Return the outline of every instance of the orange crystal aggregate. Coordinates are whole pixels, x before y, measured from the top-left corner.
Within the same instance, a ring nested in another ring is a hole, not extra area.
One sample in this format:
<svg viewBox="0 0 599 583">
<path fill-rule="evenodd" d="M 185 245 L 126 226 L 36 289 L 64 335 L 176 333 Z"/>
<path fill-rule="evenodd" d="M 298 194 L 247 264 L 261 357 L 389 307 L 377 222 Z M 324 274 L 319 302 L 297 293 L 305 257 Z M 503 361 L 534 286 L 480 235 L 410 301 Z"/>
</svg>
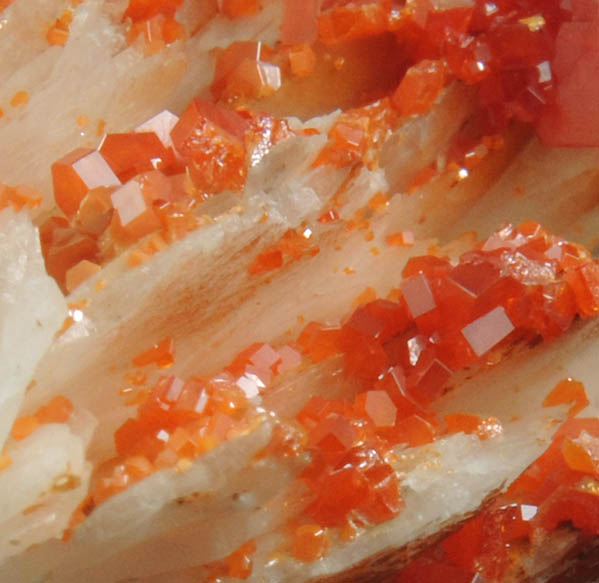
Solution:
<svg viewBox="0 0 599 583">
<path fill-rule="evenodd" d="M 392 2 L 323 2 L 317 25 L 320 40 L 331 46 L 357 38 L 379 38 L 385 34 L 394 34 L 397 44 L 397 51 L 405 53 L 404 69 L 397 71 L 398 84 L 391 97 L 391 104 L 401 116 L 423 114 L 430 110 L 444 87 L 454 78 L 475 86 L 480 113 L 481 126 L 486 133 L 494 134 L 505 128 L 511 119 L 534 123 L 544 111 L 551 111 L 554 119 L 565 109 L 572 118 L 572 105 L 566 97 L 559 103 L 555 103 L 556 84 L 552 70 L 555 65 L 559 70 L 568 60 L 567 34 L 560 38 L 561 44 L 556 48 L 566 56 L 555 60 L 557 35 L 562 23 L 566 27 L 580 23 L 568 23 L 568 19 L 583 20 L 580 36 L 589 35 L 592 16 L 579 17 L 576 4 L 570 8 L 555 0 L 534 0 L 525 4 L 511 0 L 493 3 L 479 1 L 455 7 L 415 0 L 400 7 Z M 319 161 L 341 165 L 356 162 L 365 143 L 353 121 L 351 134 L 344 119 L 340 128 L 333 128 L 329 142 Z M 560 140 L 560 136 L 550 136 L 548 127 L 563 135 L 569 131 L 559 122 L 544 124 L 544 137 L 550 141 Z M 576 40 L 578 57 L 585 58 L 584 41 Z M 591 117 L 591 125 L 597 122 L 592 107 L 585 106 L 585 115 Z M 392 118 L 387 120 L 391 129 L 395 123 Z M 362 132 L 368 134 L 367 126 L 363 123 Z M 583 124 L 572 121 L 569 127 Z"/>
<path fill-rule="evenodd" d="M 202 224 L 194 212 L 195 207 L 211 193 L 215 194 L 227 189 L 237 191 L 243 187 L 248 166 L 257 164 L 275 144 L 291 135 L 286 123 L 271 116 L 241 109 L 237 112 L 204 100 L 195 99 L 180 119 L 166 109 L 140 125 L 133 132 L 105 135 L 97 150 L 78 148 L 51 165 L 55 201 L 66 217 L 51 216 L 41 226 L 42 249 L 48 271 L 66 292 L 71 292 L 83 279 L 82 272 L 91 275 L 90 264 L 101 266 L 126 249 L 140 243 L 130 256 L 129 265 L 137 266 L 172 242 L 182 238 Z M 0 191 L 0 205 L 10 204 L 16 208 L 35 205 L 37 198 L 23 187 L 14 188 L 2 187 Z M 285 249 L 286 254 L 298 242 L 289 234 Z"/>
<path fill-rule="evenodd" d="M 595 265 L 587 250 L 550 235 L 536 223 L 526 223 L 517 228 L 507 225 L 473 250 L 464 254 L 456 265 L 447 259 L 429 256 L 411 258 L 404 268 L 399 301 L 377 300 L 360 307 L 341 328 L 323 328 L 314 323 L 308 325 L 298 340 L 304 351 L 318 361 L 335 353 L 343 354 L 348 372 L 372 388 L 377 388 L 393 372 L 395 389 L 424 406 L 439 396 L 453 371 L 471 365 L 490 351 L 508 341 L 529 340 L 539 336 L 549 340 L 563 334 L 576 316 L 585 316 L 595 304 L 578 301 L 568 281 L 570 276 Z M 568 393 L 560 402 L 576 399 Z M 586 282 L 592 288 L 599 279 Z"/>
<path fill-rule="evenodd" d="M 561 22 L 582 18 L 575 2 L 573 14 L 553 1 L 532 0 L 526 6 L 507 0 L 491 7 L 481 1 L 452 9 L 418 0 L 400 6 L 392 2 L 300 2 L 285 0 L 282 47 L 274 49 L 255 41 L 236 42 L 218 52 L 212 88 L 213 99 L 232 104 L 241 97 L 256 100 L 266 99 L 291 77 L 310 76 L 316 59 L 327 59 L 325 46 L 336 47 L 358 38 L 395 43 L 398 58 L 389 87 L 372 97 L 364 95 L 357 101 L 367 104 L 344 111 L 330 129 L 328 142 L 313 163 L 340 167 L 362 164 L 375 169 L 385 139 L 405 115 L 425 113 L 435 102 L 442 88 L 455 78 L 477 87 L 481 136 L 448 157 L 456 160 L 459 180 L 490 151 L 481 135 L 497 135 L 511 119 L 532 122 L 552 99 L 555 84 L 551 71 L 555 50 L 555 39 Z M 248 166 L 256 164 L 275 143 L 291 134 L 284 122 L 239 108 L 235 111 L 206 99 L 195 99 L 179 119 L 170 112 L 162 112 L 129 134 L 108 134 L 99 150 L 77 150 L 55 163 L 52 169 L 56 201 L 75 229 L 68 236 L 50 237 L 44 251 L 49 271 L 65 290 L 65 272 L 84 259 L 101 265 L 150 234 L 160 235 L 149 248 L 143 243 L 128 263 L 136 267 L 167 244 L 199 226 L 193 210 L 207 194 L 243 190 Z M 168 43 L 185 35 L 176 19 L 181 0 L 131 0 L 122 18 L 130 24 L 130 35 L 148 34 L 147 43 Z M 132 184 L 127 189 L 127 208 L 140 210 L 138 222 L 120 222 L 111 201 L 98 188 L 111 190 L 150 171 L 159 171 L 171 180 L 167 192 L 147 196 L 144 210 Z M 592 266 L 568 277 L 576 295 L 594 306 L 599 294 L 587 285 L 597 268 Z M 233 19 L 251 15 L 260 7 L 251 0 L 220 3 L 218 9 Z M 272 249 L 259 259 L 255 271 L 262 272 L 283 265 L 285 258 Z M 430 168 L 425 181 L 444 170 Z"/>
<path fill-rule="evenodd" d="M 341 113 L 333 125 L 329 133 L 329 140 L 312 165 L 316 166 L 327 164 L 331 164 L 338 167 L 344 167 L 358 163 L 362 163 L 371 168 L 375 168 L 378 160 L 378 156 L 386 139 L 395 123 L 397 115 L 392 107 L 390 99 L 386 98 L 366 106 Z"/>
<path fill-rule="evenodd" d="M 208 379 L 161 377 L 153 388 L 140 391 L 136 417 L 126 421 L 115 433 L 116 456 L 96 470 L 89 496 L 74 518 L 75 524 L 107 498 L 156 471 L 195 458 L 247 428 L 260 415 L 255 406 L 274 378 L 310 359 L 313 363 L 337 356 L 361 390 L 347 399 L 312 398 L 296 417 L 301 436 L 295 446 L 274 449 L 296 453 L 305 448 L 312 457 L 301 478 L 314 495 L 304 517 L 311 522 L 296 529 L 291 552 L 303 561 L 324 557 L 330 544 L 328 526 L 352 532 L 354 525 L 377 524 L 398 514 L 403 506 L 397 477 L 386 457 L 393 446 L 427 444 L 443 432 L 465 431 L 485 438 L 502 430 L 496 420 L 454 413 L 439 423 L 426 407 L 442 393 L 453 372 L 481 361 L 491 352 L 519 340 L 552 339 L 563 333 L 576 317 L 592 317 L 599 312 L 599 268 L 586 250 L 550 235 L 534 222 L 515 228 L 509 224 L 454 263 L 433 255 L 411 259 L 404 269 L 401 290 L 387 300 L 373 300 L 359 307 L 342 326 L 329 327 L 309 322 L 294 346 L 251 345 L 220 375 Z M 331 47 L 355 39 L 391 36 L 405 55 L 393 91 L 340 114 L 329 133 L 329 140 L 313 165 L 376 167 L 384 141 L 404 116 L 426 114 L 453 78 L 475 86 L 483 131 L 496 136 L 511 119 L 533 123 L 553 97 L 555 40 L 559 25 L 573 15 L 558 0 L 475 2 L 447 10 L 425 0 L 404 3 L 286 0 L 282 37 L 285 48 L 275 50 L 256 42 L 237 42 L 218 53 L 212 98 L 230 103 L 241 97 L 264 100 L 280 90 L 287 69 L 295 77 L 308 77 L 315 66 L 314 40 Z M 40 229 L 48 271 L 68 290 L 79 266 L 100 265 L 122 249 L 138 243 L 129 264 L 136 265 L 197 226 L 192 209 L 208 195 L 243 189 L 247 172 L 278 141 L 292 134 L 282 121 L 241 108 L 234 110 L 198 97 L 179 118 L 165 111 L 130 133 L 108 135 L 97 150 L 78 150 L 57 161 L 52 170 L 57 204 L 68 218 L 52 217 Z M 397 581 L 473 582 L 477 573 L 498 581 L 509 565 L 510 544 L 569 520 L 586 533 L 599 534 L 599 519 L 596 507 L 599 427 L 595 421 L 573 419 L 559 431 L 551 448 L 513 485 L 506 497 L 445 540 L 435 555 L 423 555 L 398 575 Z M 130 21 L 130 41 L 143 34 L 149 55 L 186 34 L 175 18 L 181 0 L 131 0 L 123 18 Z M 260 274 L 319 251 L 306 234 L 291 230 L 254 260 L 249 273 Z M 218 565 L 215 576 L 249 577 L 255 545 L 251 540 Z M 484 141 L 462 140 L 450 154 L 467 173 L 493 148 Z M 545 405 L 572 403 L 571 415 L 588 404 L 583 388 L 569 380 L 546 397 Z M 168 338 L 133 360 L 134 366 L 170 366 L 175 358 Z M 259 9 L 254 0 L 223 0 L 218 9 L 231 19 L 249 16 Z M 38 413 L 15 424 L 21 439 L 53 413 Z M 413 234 L 405 232 L 389 236 L 388 244 L 412 245 Z M 412 181 L 415 188 L 440 173 L 432 166 Z M 333 209 L 320 218 L 323 223 L 339 220 Z M 334 67 L 345 67 L 341 56 Z M 364 218 L 355 223 L 368 228 Z"/>
<path fill-rule="evenodd" d="M 70 399 L 60 395 L 55 397 L 46 405 L 40 407 L 34 414 L 17 418 L 13 424 L 11 431 L 12 438 L 16 440 L 21 440 L 29 436 L 41 425 L 52 423 L 66 423 L 70 418 L 74 409 Z"/>
<path fill-rule="evenodd" d="M 518 575 L 512 566 L 519 564 L 519 554 L 527 552 L 535 543 L 560 526 L 571 524 L 581 531 L 582 537 L 599 535 L 599 485 L 597 471 L 599 464 L 599 421 L 595 419 L 570 419 L 559 428 L 548 450 L 513 483 L 506 494 L 500 496 L 492 505 L 470 520 L 436 546 L 426 551 L 398 574 L 394 581 L 398 583 L 436 581 L 435 577 L 444 576 L 443 581 L 471 583 L 480 580 L 501 581 Z"/>
<path fill-rule="evenodd" d="M 137 417 L 128 419 L 114 434 L 117 457 L 106 462 L 97 469 L 83 515 L 79 514 L 73 525 L 81 521 L 101 502 L 159 469 L 176 466 L 179 462 L 196 458 L 228 439 L 247 430 L 261 416 L 255 407 L 256 400 L 274 377 L 299 366 L 302 359 L 301 354 L 289 345 L 276 350 L 269 345 L 260 343 L 251 346 L 239 355 L 222 374 L 208 379 L 192 378 L 186 381 L 175 376 L 162 376 L 151 390 L 144 390 L 137 396 Z M 163 366 L 172 364 L 174 357 L 171 340 L 167 339 L 133 359 L 134 366 L 158 365 Z M 141 371 L 127 375 L 126 381 L 141 387 L 146 379 Z"/>
<path fill-rule="evenodd" d="M 297 344 L 278 348 L 259 342 L 244 350 L 221 374 L 208 378 L 161 377 L 152 389 L 141 389 L 134 400 L 138 414 L 126 421 L 115 433 L 116 456 L 95 471 L 89 497 L 73 518 L 74 526 L 104 500 L 159 469 L 187 463 L 261 421 L 260 402 L 277 377 L 310 361 L 338 358 L 344 363 L 344 374 L 353 379 L 357 392 L 346 398 L 328 399 L 318 396 L 311 397 L 294 419 L 278 427 L 263 455 L 296 455 L 305 450 L 311 457 L 299 477 L 313 496 L 291 538 L 291 552 L 302 560 L 314 560 L 326 554 L 330 543 L 327 528 L 337 528 L 341 534 L 386 521 L 400 513 L 404 505 L 399 488 L 399 479 L 388 459 L 393 447 L 425 445 L 443 434 L 461 431 L 486 439 L 503 431 L 498 420 L 463 414 L 448 415 L 441 424 L 426 406 L 441 394 L 454 370 L 470 366 L 503 343 L 542 338 L 551 339 L 564 332 L 575 317 L 584 315 L 564 277 L 593 263 L 587 251 L 548 233 L 536 223 L 524 223 L 517 229 L 508 224 L 454 263 L 432 255 L 410 259 L 403 271 L 402 293 L 392 293 L 393 300 L 375 299 L 358 307 L 341 326 L 329 327 L 311 321 L 300 334 Z M 511 489 L 534 486 L 520 507 L 511 501 L 492 515 L 494 527 L 514 537 L 529 533 L 529 509 L 552 494 L 555 484 L 564 484 L 561 475 L 572 475 L 574 468 L 599 468 L 598 426 L 583 426 L 590 436 L 568 433 L 561 436 L 577 438 L 561 443 L 538 462 L 540 469 L 524 475 Z M 173 364 L 172 343 L 169 338 L 133 359 L 134 366 Z M 235 572 L 244 577 L 251 561 L 235 556 Z M 561 465 L 559 481 L 554 484 L 544 474 L 555 469 L 555 455 Z M 415 303 L 409 281 L 417 281 L 419 297 L 427 289 L 426 301 Z M 447 568 L 458 572 L 469 559 L 463 556 Z M 143 375 L 133 374 L 136 386 L 145 383 Z M 577 488 L 574 494 L 585 501 L 588 494 Z M 500 319 L 487 316 L 500 309 Z M 479 531 L 472 526 L 469 537 Z"/>
<path fill-rule="evenodd" d="M 359 307 L 341 327 L 326 327 L 313 322 L 307 325 L 297 342 L 315 363 L 338 354 L 343 356 L 346 374 L 361 382 L 364 390 L 351 401 L 313 397 L 296 418 L 308 432 L 308 449 L 312 454 L 312 462 L 301 476 L 316 496 L 306 513 L 320 525 L 342 527 L 351 516 L 367 523 L 382 522 L 400 512 L 402 503 L 394 473 L 385 460 L 385 455 L 394 444 L 418 445 L 432 441 L 439 433 L 439 424 L 426 410 L 427 405 L 440 396 L 454 371 L 471 365 L 501 344 L 540 337 L 549 340 L 564 332 L 576 316 L 584 316 L 586 306 L 576 302 L 565 276 L 594 264 L 587 251 L 550 235 L 536 223 L 524 223 L 518 228 L 507 225 L 453 264 L 447 259 L 430 256 L 409 259 L 403 272 L 402 294 L 397 301 L 375 300 Z M 473 433 L 484 439 L 502 432 L 500 421 L 490 418 L 485 420 L 463 414 L 453 414 L 445 419 L 446 431 Z M 585 403 L 576 384 L 570 392 L 558 395 L 558 401 Z"/>
</svg>

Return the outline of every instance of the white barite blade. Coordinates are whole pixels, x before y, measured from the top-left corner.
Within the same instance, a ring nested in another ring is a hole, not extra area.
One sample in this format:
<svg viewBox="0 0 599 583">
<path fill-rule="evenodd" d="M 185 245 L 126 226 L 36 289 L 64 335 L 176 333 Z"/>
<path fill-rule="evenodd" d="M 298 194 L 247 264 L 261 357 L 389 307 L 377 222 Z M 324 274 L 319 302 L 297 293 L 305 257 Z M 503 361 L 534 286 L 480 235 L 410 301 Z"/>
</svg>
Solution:
<svg viewBox="0 0 599 583">
<path fill-rule="evenodd" d="M 287 519 L 292 509 L 285 494 L 297 470 L 298 460 L 258 459 L 257 454 L 269 443 L 273 424 L 266 418 L 255 430 L 225 442 L 186 468 L 162 470 L 104 502 L 74 531 L 73 538 L 67 543 L 51 540 L 6 561 L 0 568 L 0 580 L 27 583 L 46 579 L 67 583 L 84 580 L 102 583 L 119 581 L 123 578 L 162 571 L 165 563 L 195 564 L 213 561 L 229 554 L 247 540 L 276 528 Z"/>
<path fill-rule="evenodd" d="M 66 302 L 55 281 L 47 275 L 40 247 L 38 232 L 25 212 L 16 213 L 11 209 L 5 209 L 0 214 L 0 449 L 5 442 L 38 362 L 50 346 L 55 334 L 64 322 L 67 312 Z"/>
<path fill-rule="evenodd" d="M 91 466 L 85 459 L 86 437 L 76 434 L 68 424 L 49 424 L 40 428 L 22 441 L 9 443 L 5 451 L 12 461 L 9 467 L 0 472 L 0 531 L 3 535 L 0 539 L 0 561 L 25 550 L 35 544 L 43 543 L 50 539 L 60 539 L 69 522 L 71 516 L 88 491 Z M 93 431 L 93 420 L 89 417 L 84 422 Z"/>
<path fill-rule="evenodd" d="M 19 51 L 6 79 L 1 71 L 0 102 L 8 104 L 18 91 L 26 91 L 29 98 L 27 105 L 6 109 L 0 121 L 0 143 L 11 144 L 0 159 L 0 180 L 11 184 L 26 183 L 41 190 L 45 196 L 39 213 L 52 211 L 54 204 L 49 166 L 58 159 L 77 147 L 96 147 L 103 132 L 127 132 L 167 107 L 179 115 L 193 97 L 207 90 L 213 78 L 215 56 L 212 50 L 220 44 L 227 46 L 236 41 L 257 39 L 272 45 L 278 41 L 281 16 L 281 2 L 270 0 L 258 14 L 241 22 L 217 16 L 205 25 L 203 33 L 171 44 L 159 53 L 145 57 L 142 43 L 126 44 L 126 27 L 121 18 L 127 2 L 105 2 L 101 0 L 86 0 L 73 7 L 73 19 L 65 46 L 48 46 L 44 35 L 51 22 L 60 15 L 59 0 L 55 0 L 54 14 L 45 10 L 35 17 L 36 32 L 21 21 L 32 17 L 30 13 L 16 7 L 30 5 L 39 12 L 38 2 L 28 0 L 28 4 L 18 2 L 6 14 L 11 35 L 0 35 L 0 49 L 5 45 L 11 62 L 14 47 L 24 34 L 41 39 L 42 43 L 31 43 L 31 50 Z M 83 126 L 77 122 L 82 119 L 88 120 Z"/>
</svg>

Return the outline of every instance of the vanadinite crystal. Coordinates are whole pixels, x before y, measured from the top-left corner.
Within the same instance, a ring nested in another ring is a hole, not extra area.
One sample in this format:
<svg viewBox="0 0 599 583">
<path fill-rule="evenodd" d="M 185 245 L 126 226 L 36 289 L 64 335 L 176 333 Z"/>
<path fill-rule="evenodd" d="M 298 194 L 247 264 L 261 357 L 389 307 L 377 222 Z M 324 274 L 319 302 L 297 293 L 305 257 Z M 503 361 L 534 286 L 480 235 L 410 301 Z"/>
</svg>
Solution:
<svg viewBox="0 0 599 583">
<path fill-rule="evenodd" d="M 259 163 L 275 144 L 293 134 L 286 123 L 267 114 L 257 114 L 245 109 L 236 112 L 206 100 L 195 99 L 180 118 L 166 109 L 140 125 L 133 132 L 105 135 L 97 150 L 79 148 L 52 164 L 52 176 L 56 203 L 67 217 L 52 216 L 41 226 L 42 244 L 47 269 L 65 291 L 70 292 L 97 271 L 91 264 L 100 266 L 126 249 L 138 244 L 131 254 L 129 266 L 138 266 L 173 241 L 183 238 L 202 223 L 193 210 L 203 199 L 226 190 L 240 191 L 243 187 L 248 167 Z M 25 186 L 16 189 L 3 186 L 0 196 L 16 208 L 35 205 L 35 200 L 25 194 Z M 282 239 L 281 251 L 296 259 L 302 242 L 291 232 Z"/>
<path fill-rule="evenodd" d="M 520 555 L 525 554 L 539 541 L 547 540 L 553 531 L 562 527 L 569 529 L 572 524 L 585 536 L 599 535 L 599 482 L 597 478 L 599 447 L 599 422 L 595 419 L 569 419 L 557 432 L 548 450 L 511 485 L 510 489 L 474 518 L 469 520 L 434 548 L 427 551 L 402 571 L 396 579 L 397 583 L 412 581 L 435 581 L 437 576 L 449 577 L 443 580 L 463 582 L 517 580 L 521 574 L 517 569 Z"/>
<path fill-rule="evenodd" d="M 397 53 L 383 86 L 359 91 L 331 125 L 326 143 L 311 166 L 377 169 L 386 138 L 410 116 L 424 115 L 437 104 L 445 88 L 456 80 L 471 86 L 478 106 L 473 137 L 465 130 L 448 149 L 448 167 L 458 159 L 466 176 L 491 150 L 501 148 L 502 132 L 511 120 L 536 123 L 546 143 L 595 145 L 596 114 L 586 127 L 573 123 L 572 93 L 586 73 L 591 88 L 582 92 L 585 107 L 593 103 L 597 17 L 586 12 L 583 0 L 503 0 L 495 2 L 286 0 L 279 46 L 244 40 L 216 50 L 211 94 L 195 98 L 178 116 L 166 109 L 129 132 L 106 134 L 96 149 L 79 148 L 52 164 L 55 201 L 64 216 L 52 216 L 40 226 L 41 241 L 48 271 L 69 293 L 124 249 L 130 248 L 129 265 L 134 267 L 199 226 L 197 205 L 223 192 L 243 193 L 248 173 L 276 144 L 294 134 L 285 121 L 253 110 L 255 105 L 280 97 L 287 83 L 307 83 L 325 60 L 338 72 L 346 67 L 345 56 L 367 39 Z M 369 298 L 337 326 L 309 322 L 294 344 L 278 347 L 256 342 L 238 355 L 221 374 L 208 378 L 162 376 L 150 387 L 145 387 L 146 368 L 169 369 L 175 362 L 174 344 L 169 337 L 138 354 L 130 364 L 141 369 L 126 376 L 128 405 L 137 409 L 115 432 L 115 457 L 95 469 L 90 494 L 73 519 L 74 525 L 105 500 L 161 468 L 181 467 L 261 421 L 263 397 L 280 375 L 331 359 L 342 371 L 353 393 L 337 398 L 311 397 L 291 420 L 276 427 L 266 453 L 286 456 L 308 454 L 300 479 L 311 496 L 303 513 L 289 524 L 289 550 L 301 562 L 324 558 L 336 536 L 350 538 L 361 528 L 391 520 L 403 510 L 399 478 L 392 465 L 392 448 L 424 445 L 445 434 L 463 432 L 487 439 L 502 432 L 500 421 L 457 412 L 438 420 L 428 406 L 444 393 L 455 370 L 496 362 L 515 341 L 554 340 L 577 319 L 599 315 L 599 267 L 586 250 L 548 233 L 534 221 L 515 226 L 506 225 L 456 261 L 432 253 L 408 260 L 397 289 L 387 300 Z M 551 447 L 499 499 L 401 572 L 396 581 L 499 582 L 510 568 L 513 549 L 570 522 L 587 535 L 599 535 L 599 427 L 596 420 L 570 419 L 558 432 Z M 141 44 L 147 56 L 190 34 L 175 18 L 182 0 L 131 0 L 124 14 L 129 42 Z M 248 268 L 249 275 L 269 278 L 270 272 L 318 254 L 311 227 L 301 226 L 260 251 Z M 60 397 L 14 424 L 13 439 L 24 439 L 41 424 L 68 421 L 73 405 Z M 213 577 L 249 578 L 257 543 L 249 541 L 211 568 Z M 569 405 L 571 418 L 589 405 L 583 385 L 568 377 L 547 394 L 544 406 Z M 213 8 L 229 20 L 253 15 L 262 8 L 256 0 L 222 0 Z M 37 197 L 1 186 L 0 206 L 35 206 Z M 410 193 L 441 173 L 433 163 L 412 178 Z M 411 230 L 388 235 L 388 244 L 409 247 L 416 241 Z M 382 212 L 389 203 L 389 193 L 379 193 L 370 201 L 368 213 Z M 69 18 L 52 28 L 52 44 L 65 44 Z M 342 220 L 337 209 L 328 207 L 318 220 L 322 225 Z M 368 216 L 358 211 L 347 229 L 368 227 Z M 319 134 L 319 129 L 305 129 L 304 136 Z"/>
<path fill-rule="evenodd" d="M 453 371 L 472 365 L 489 353 L 520 339 L 553 338 L 562 333 L 574 317 L 590 315 L 587 293 L 576 296 L 568 282 L 581 273 L 593 273 L 596 265 L 585 250 L 552 236 L 536 223 L 525 223 L 516 228 L 508 224 L 472 251 L 465 253 L 457 264 L 444 257 L 427 256 L 410 259 L 404 269 L 400 301 L 376 300 L 360 306 L 341 327 L 327 327 L 313 322 L 307 325 L 297 341 L 315 363 L 342 354 L 347 375 L 358 381 L 363 388 L 353 401 L 312 398 L 296 418 L 308 430 L 308 446 L 314 459 L 302 476 L 317 497 L 307 511 L 322 526 L 341 526 L 354 514 L 374 523 L 385 520 L 401 511 L 402 504 L 394 474 L 383 456 L 395 444 L 419 445 L 433 440 L 439 431 L 439 423 L 425 408 L 443 392 Z M 456 413 L 445 418 L 447 432 L 465 431 L 485 439 L 501 432 L 500 421 Z M 557 386 L 546 399 L 547 406 L 571 402 L 573 414 L 588 404 L 582 385 L 570 379 Z M 572 462 L 590 467 L 595 445 L 588 441 L 568 444 Z M 599 280 L 590 279 L 585 284 L 592 290 Z M 565 295 L 572 300 L 565 303 L 560 299 Z"/>
</svg>

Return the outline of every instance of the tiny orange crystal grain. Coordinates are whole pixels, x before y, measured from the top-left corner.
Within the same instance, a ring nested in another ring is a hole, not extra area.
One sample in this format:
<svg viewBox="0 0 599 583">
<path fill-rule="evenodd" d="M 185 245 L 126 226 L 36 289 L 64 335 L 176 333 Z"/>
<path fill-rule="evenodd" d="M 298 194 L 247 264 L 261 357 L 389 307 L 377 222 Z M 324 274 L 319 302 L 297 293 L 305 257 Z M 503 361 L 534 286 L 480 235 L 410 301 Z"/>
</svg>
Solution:
<svg viewBox="0 0 599 583">
<path fill-rule="evenodd" d="M 139 367 L 154 364 L 161 368 L 169 368 L 174 362 L 174 343 L 172 339 L 167 337 L 144 352 L 138 355 L 132 360 L 132 364 Z"/>
</svg>

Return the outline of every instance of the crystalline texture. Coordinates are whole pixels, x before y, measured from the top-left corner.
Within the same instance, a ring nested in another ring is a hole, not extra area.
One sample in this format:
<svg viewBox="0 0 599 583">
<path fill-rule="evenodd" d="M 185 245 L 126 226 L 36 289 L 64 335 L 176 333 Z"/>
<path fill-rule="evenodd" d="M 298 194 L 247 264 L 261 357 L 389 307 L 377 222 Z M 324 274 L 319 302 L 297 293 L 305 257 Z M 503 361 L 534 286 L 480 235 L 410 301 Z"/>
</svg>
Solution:
<svg viewBox="0 0 599 583">
<path fill-rule="evenodd" d="M 89 191 L 100 186 L 114 186 L 121 185 L 120 181 L 102 156 L 98 151 L 83 148 L 79 148 L 56 162 L 52 166 L 52 176 L 56 203 L 67 216 L 73 216 L 77 211 L 82 200 Z"/>
<path fill-rule="evenodd" d="M 431 311 L 436 307 L 436 303 L 426 276 L 422 274 L 418 274 L 403 281 L 401 288 L 412 317 L 416 318 Z"/>
<path fill-rule="evenodd" d="M 472 322 L 463 328 L 462 332 L 477 356 L 481 356 L 496 345 L 514 330 L 514 326 L 508 317 L 503 307 L 498 306 L 483 316 Z"/>
</svg>

